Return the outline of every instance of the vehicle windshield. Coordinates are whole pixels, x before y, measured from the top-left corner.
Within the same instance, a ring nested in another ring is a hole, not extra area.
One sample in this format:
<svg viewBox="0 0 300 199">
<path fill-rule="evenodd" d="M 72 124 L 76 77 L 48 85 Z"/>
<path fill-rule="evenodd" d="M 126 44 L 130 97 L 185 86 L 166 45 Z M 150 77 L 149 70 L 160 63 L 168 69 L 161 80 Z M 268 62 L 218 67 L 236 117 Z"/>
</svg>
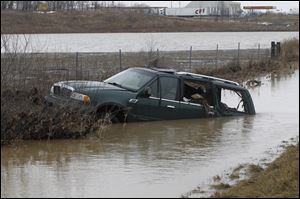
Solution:
<svg viewBox="0 0 300 199">
<path fill-rule="evenodd" d="M 141 88 L 153 78 L 156 75 L 149 72 L 137 69 L 130 69 L 123 71 L 109 78 L 104 81 L 106 83 L 112 84 L 126 89 L 136 91 L 140 89 Z"/>
</svg>

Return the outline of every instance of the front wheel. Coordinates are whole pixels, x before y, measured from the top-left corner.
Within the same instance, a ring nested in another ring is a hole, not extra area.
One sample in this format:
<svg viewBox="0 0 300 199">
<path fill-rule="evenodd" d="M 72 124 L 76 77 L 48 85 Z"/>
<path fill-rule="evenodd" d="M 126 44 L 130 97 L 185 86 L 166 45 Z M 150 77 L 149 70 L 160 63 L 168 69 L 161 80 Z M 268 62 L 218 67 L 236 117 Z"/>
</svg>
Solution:
<svg viewBox="0 0 300 199">
<path fill-rule="evenodd" d="M 98 119 L 101 119 L 105 121 L 106 122 L 117 123 L 124 122 L 124 113 L 123 115 L 122 110 L 119 106 L 113 105 L 109 106 L 107 106 L 99 108 L 97 111 L 96 115 Z"/>
</svg>

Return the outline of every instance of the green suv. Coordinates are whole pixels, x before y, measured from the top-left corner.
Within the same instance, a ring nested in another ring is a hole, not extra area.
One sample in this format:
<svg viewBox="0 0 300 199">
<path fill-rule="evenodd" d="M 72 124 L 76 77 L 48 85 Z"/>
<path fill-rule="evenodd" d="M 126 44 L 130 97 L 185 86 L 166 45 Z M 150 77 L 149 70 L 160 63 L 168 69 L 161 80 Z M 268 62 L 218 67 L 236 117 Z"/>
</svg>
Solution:
<svg viewBox="0 0 300 199">
<path fill-rule="evenodd" d="M 176 72 L 172 70 L 140 68 L 130 68 L 109 78 L 102 82 L 94 81 L 64 81 L 56 83 L 51 87 L 50 95 L 46 96 L 46 102 L 49 104 L 59 104 L 61 105 L 72 104 L 91 111 L 98 117 L 104 117 L 108 116 L 111 121 L 116 122 L 148 121 L 167 120 L 227 116 L 252 115 L 256 114 L 252 99 L 248 90 L 237 83 L 228 80 L 202 75 L 184 72 Z"/>
</svg>

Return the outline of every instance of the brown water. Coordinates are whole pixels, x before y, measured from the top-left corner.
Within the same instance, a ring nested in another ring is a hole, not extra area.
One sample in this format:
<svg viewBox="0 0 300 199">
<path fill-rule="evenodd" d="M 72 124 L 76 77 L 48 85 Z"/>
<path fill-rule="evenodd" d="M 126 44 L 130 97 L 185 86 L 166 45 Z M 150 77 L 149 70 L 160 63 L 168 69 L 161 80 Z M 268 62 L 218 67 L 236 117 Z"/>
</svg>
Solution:
<svg viewBox="0 0 300 199">
<path fill-rule="evenodd" d="M 250 90 L 257 110 L 257 116 L 204 119 L 171 121 L 163 122 L 133 123 L 124 125 L 114 125 L 103 135 L 104 139 L 98 139 L 95 135 L 83 140 L 28 141 L 23 143 L 19 148 L 7 147 L 1 147 L 1 197 L 179 197 L 196 187 L 209 182 L 212 177 L 240 164 L 245 163 L 255 163 L 268 156 L 270 151 L 276 151 L 282 140 L 299 139 L 299 71 L 291 75 L 262 79 L 264 83 L 261 87 Z"/>
</svg>

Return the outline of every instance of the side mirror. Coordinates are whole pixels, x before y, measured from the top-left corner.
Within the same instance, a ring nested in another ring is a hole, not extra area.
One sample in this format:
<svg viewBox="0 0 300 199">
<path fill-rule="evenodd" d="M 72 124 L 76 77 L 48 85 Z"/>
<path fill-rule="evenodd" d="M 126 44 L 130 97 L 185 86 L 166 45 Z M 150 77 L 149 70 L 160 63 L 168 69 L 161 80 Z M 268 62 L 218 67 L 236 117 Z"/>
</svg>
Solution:
<svg viewBox="0 0 300 199">
<path fill-rule="evenodd" d="M 150 87 L 146 87 L 144 91 L 144 96 L 148 98 L 149 97 L 151 96 L 151 88 Z"/>
</svg>

